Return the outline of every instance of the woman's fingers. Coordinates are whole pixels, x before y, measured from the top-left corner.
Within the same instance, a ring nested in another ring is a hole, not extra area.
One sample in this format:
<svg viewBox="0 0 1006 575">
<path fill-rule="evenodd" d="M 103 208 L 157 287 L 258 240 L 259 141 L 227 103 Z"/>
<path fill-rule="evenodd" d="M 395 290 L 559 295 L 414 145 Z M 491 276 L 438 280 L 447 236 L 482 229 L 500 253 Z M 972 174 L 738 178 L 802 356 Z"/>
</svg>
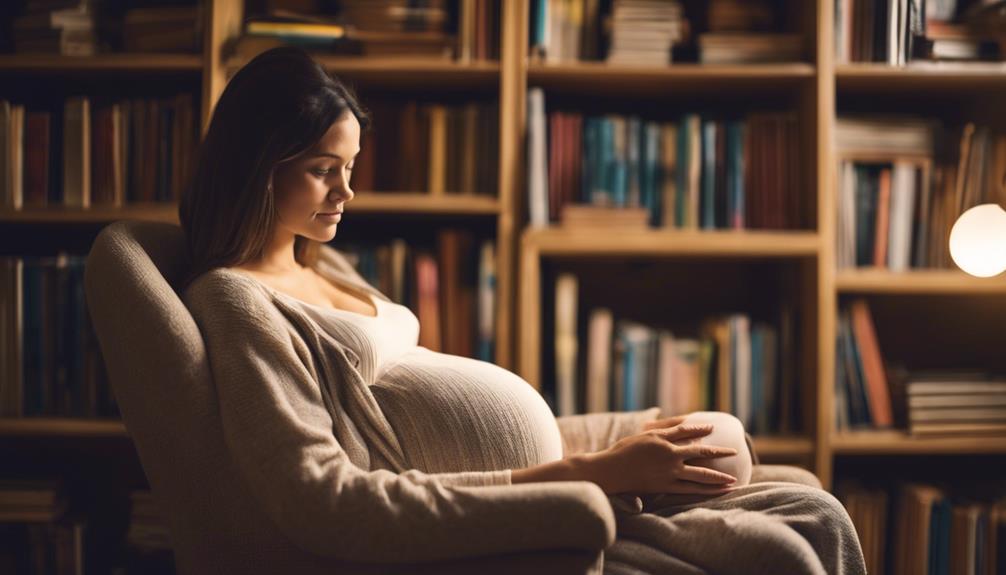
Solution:
<svg viewBox="0 0 1006 575">
<path fill-rule="evenodd" d="M 711 445 L 694 444 L 683 446 L 675 446 L 675 454 L 685 460 L 702 458 L 701 459 L 721 458 L 735 455 L 738 453 L 736 449 Z"/>
<path fill-rule="evenodd" d="M 679 479 L 710 485 L 725 485 L 735 482 L 736 478 L 728 474 L 709 468 L 689 465 L 685 465 L 677 474 Z"/>
<path fill-rule="evenodd" d="M 710 434 L 713 430 L 712 424 L 679 424 L 679 425 L 659 431 L 662 437 L 669 441 L 677 441 L 694 438 L 702 437 Z"/>
<path fill-rule="evenodd" d="M 687 415 L 681 415 L 660 419 L 653 421 L 643 423 L 643 430 L 646 431 L 653 429 L 671 428 L 681 424 L 685 419 Z"/>
</svg>

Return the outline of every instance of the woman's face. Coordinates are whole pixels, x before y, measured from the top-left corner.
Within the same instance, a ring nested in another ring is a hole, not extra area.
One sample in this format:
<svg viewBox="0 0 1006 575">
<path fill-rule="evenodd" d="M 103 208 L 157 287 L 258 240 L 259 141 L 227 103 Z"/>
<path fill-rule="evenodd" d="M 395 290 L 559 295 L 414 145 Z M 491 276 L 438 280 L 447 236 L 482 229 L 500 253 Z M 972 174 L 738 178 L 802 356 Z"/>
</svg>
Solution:
<svg viewBox="0 0 1006 575">
<path fill-rule="evenodd" d="M 276 167 L 273 179 L 278 229 L 321 242 L 327 242 L 334 238 L 345 204 L 355 196 L 350 187 L 350 178 L 355 158 L 360 149 L 360 124 L 353 114 L 348 111 L 333 124 L 313 147 L 306 152 Z"/>
</svg>

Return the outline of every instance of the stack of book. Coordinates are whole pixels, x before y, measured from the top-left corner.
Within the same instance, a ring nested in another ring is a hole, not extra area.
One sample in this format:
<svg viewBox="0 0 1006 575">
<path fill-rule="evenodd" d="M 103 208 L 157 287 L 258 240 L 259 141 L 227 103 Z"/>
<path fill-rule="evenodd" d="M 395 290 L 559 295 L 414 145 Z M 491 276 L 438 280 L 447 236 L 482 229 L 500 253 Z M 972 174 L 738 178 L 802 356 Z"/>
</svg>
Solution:
<svg viewBox="0 0 1006 575">
<path fill-rule="evenodd" d="M 902 485 L 892 491 L 864 486 L 857 483 L 841 482 L 836 490 L 837 496 L 847 509 L 856 527 L 868 573 L 977 573 L 984 574 L 1001 573 L 1006 566 L 1006 555 L 1002 551 L 1002 543 L 1006 534 L 1006 501 L 976 501 L 966 497 L 956 497 L 937 485 L 910 483 Z"/>
<path fill-rule="evenodd" d="M 0 258 L 0 283 L 4 288 L 0 293 L 0 365 L 3 371 L 0 381 L 0 417 L 39 416 L 86 417 L 113 417 L 119 414 L 109 386 L 98 343 L 92 328 L 84 299 L 83 277 L 84 257 L 61 254 L 55 258 Z"/>
<path fill-rule="evenodd" d="M 125 12 L 122 25 L 123 49 L 128 52 L 199 52 L 202 46 L 203 26 L 202 10 L 196 5 L 186 6 L 154 6 L 131 9 Z"/>
<path fill-rule="evenodd" d="M 711 64 L 732 64 L 800 61 L 802 55 L 802 39 L 801 35 L 779 33 L 773 6 L 765 0 L 748 1 L 734 0 L 711 0 L 708 4 L 708 32 L 698 35 L 699 62 Z"/>
<path fill-rule="evenodd" d="M 837 259 L 839 267 L 873 266 L 900 271 L 910 268 L 944 268 L 952 266 L 947 247 L 950 229 L 961 213 L 978 204 L 1004 202 L 1006 195 L 998 179 L 1006 170 L 1006 134 L 968 122 L 959 128 L 943 129 L 933 121 L 910 118 L 840 118 L 836 126 L 836 147 L 839 159 L 837 192 L 838 198 Z M 941 148 L 948 151 L 937 158 L 934 151 Z"/>
<path fill-rule="evenodd" d="M 672 46 L 682 41 L 685 36 L 685 25 L 682 5 L 675 1 L 632 0 L 614 0 L 612 12 L 612 34 L 606 61 L 612 64 L 666 65 L 672 63 Z"/>
<path fill-rule="evenodd" d="M 172 99 L 138 99 L 92 104 L 87 97 L 69 98 L 62 109 L 40 110 L 0 100 L 0 207 L 9 208 L 59 206 L 86 208 L 95 205 L 121 206 L 126 202 L 176 202 L 192 166 L 197 140 L 195 111 L 191 94 L 181 94 Z"/>
<path fill-rule="evenodd" d="M 398 0 L 344 0 L 340 2 L 341 10 L 339 14 L 340 22 L 352 30 L 351 42 L 363 55 L 453 57 L 457 44 L 455 37 L 448 34 L 449 17 L 446 0 L 424 0 L 420 1 Z"/>
<path fill-rule="evenodd" d="M 998 60 L 1000 56 L 1000 41 L 1001 31 L 989 26 L 988 22 L 996 9 L 995 2 L 974 2 L 967 6 L 954 0 L 923 2 L 916 0 L 881 0 L 870 4 L 853 0 L 837 0 L 835 7 L 835 49 L 838 62 L 882 62 L 893 65 L 931 61 L 952 61 L 957 62 Z"/>
<path fill-rule="evenodd" d="M 799 229 L 803 221 L 804 202 L 800 190 L 800 137 L 793 114 L 750 114 L 743 120 L 700 117 L 696 114 L 686 114 L 677 122 L 653 122 L 634 116 L 587 116 L 574 112 L 553 111 L 545 115 L 543 92 L 536 87 L 529 92 L 528 204 L 531 226 L 544 226 L 560 220 L 563 207 L 575 203 L 618 208 L 647 209 L 650 226 L 685 229 Z"/>
<path fill-rule="evenodd" d="M 790 430 L 794 427 L 790 412 L 797 392 L 792 362 L 779 359 L 792 356 L 795 344 L 792 312 L 785 307 L 781 311 L 778 325 L 755 322 L 746 313 L 706 318 L 693 337 L 627 319 L 616 319 L 609 308 L 596 308 L 589 311 L 586 329 L 586 346 L 578 343 L 578 278 L 565 272 L 557 278 L 555 289 L 555 400 L 557 416 L 570 415 L 580 412 L 627 411 L 659 406 L 665 414 L 715 409 L 733 413 L 755 434 Z"/>
<path fill-rule="evenodd" d="M 341 243 L 337 248 L 346 253 L 361 275 L 392 300 L 411 309 L 420 320 L 419 344 L 433 350 L 492 362 L 495 345 L 495 320 L 496 274 L 495 249 L 491 241 L 477 242 L 470 233 L 460 229 L 444 228 L 437 233 L 436 248 L 409 245 L 399 238 L 386 245 L 345 245 Z"/>
<path fill-rule="evenodd" d="M 169 531 L 160 511 L 154 501 L 150 491 L 131 491 L 129 495 L 130 505 L 129 521 L 125 541 L 126 568 L 127 572 L 159 573 L 168 566 L 173 565 L 173 553 Z"/>
<path fill-rule="evenodd" d="M 910 432 L 915 435 L 930 435 L 977 434 L 987 433 L 1006 434 L 1006 379 L 992 379 L 985 374 L 972 372 L 956 373 L 921 372 L 912 374 L 907 384 L 908 412 Z"/>
<path fill-rule="evenodd" d="M 359 190 L 424 192 L 432 194 L 462 194 L 495 196 L 497 183 L 499 110 L 496 102 L 471 102 L 460 105 L 379 100 L 373 99 L 369 106 L 376 121 L 365 139 L 354 169 L 353 182 L 355 188 Z M 390 170 L 385 164 L 389 159 L 393 163 Z M 379 170 L 377 158 L 382 158 Z"/>
<path fill-rule="evenodd" d="M 59 480 L 0 480 L 0 565 L 6 573 L 83 573 L 85 565 L 84 557 L 86 522 L 82 518 L 66 516 L 67 501 L 63 482 Z"/>
<path fill-rule="evenodd" d="M 90 0 L 29 0 L 25 6 L 24 11 L 12 24 L 12 34 L 15 51 L 19 53 L 49 53 L 79 56 L 87 56 L 95 54 L 97 50 L 97 41 L 95 31 L 95 19 Z"/>
<path fill-rule="evenodd" d="M 868 303 L 858 298 L 840 311 L 837 324 L 836 355 L 835 405 L 836 428 L 840 431 L 857 428 L 888 428 L 894 426 L 894 410 L 885 366 L 871 312 Z"/>
</svg>

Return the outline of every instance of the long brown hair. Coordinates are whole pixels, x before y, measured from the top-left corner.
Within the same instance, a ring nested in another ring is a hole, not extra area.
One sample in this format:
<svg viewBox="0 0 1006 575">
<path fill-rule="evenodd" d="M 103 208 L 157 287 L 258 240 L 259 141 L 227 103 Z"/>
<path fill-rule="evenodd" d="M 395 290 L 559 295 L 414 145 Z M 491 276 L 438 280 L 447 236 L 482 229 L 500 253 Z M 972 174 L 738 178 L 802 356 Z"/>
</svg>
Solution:
<svg viewBox="0 0 1006 575">
<path fill-rule="evenodd" d="M 199 148 L 193 179 L 183 192 L 179 207 L 179 217 L 186 236 L 192 266 L 185 283 L 214 268 L 239 265 L 260 257 L 276 226 L 276 210 L 271 181 L 276 166 L 310 149 L 347 110 L 359 120 L 362 132 L 369 128 L 369 117 L 359 104 L 352 92 L 301 49 L 284 46 L 264 52 L 240 69 L 227 85 L 216 106 L 206 135 Z M 303 265 L 313 265 L 318 249 L 318 243 L 299 236 L 295 239 L 295 258 Z"/>
</svg>

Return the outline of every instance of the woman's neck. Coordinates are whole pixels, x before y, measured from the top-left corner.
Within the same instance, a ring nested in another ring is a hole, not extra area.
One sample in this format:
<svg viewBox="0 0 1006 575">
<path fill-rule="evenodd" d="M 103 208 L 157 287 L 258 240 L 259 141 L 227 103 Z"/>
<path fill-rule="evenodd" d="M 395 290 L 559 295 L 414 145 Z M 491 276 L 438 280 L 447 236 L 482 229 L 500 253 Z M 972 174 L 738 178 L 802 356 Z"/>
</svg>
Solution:
<svg viewBox="0 0 1006 575">
<path fill-rule="evenodd" d="M 274 275 L 284 275 L 292 273 L 299 273 L 303 267 L 296 261 L 294 248 L 296 235 L 278 230 L 264 249 L 262 255 L 258 260 L 247 263 L 244 267 L 263 273 Z"/>
</svg>

